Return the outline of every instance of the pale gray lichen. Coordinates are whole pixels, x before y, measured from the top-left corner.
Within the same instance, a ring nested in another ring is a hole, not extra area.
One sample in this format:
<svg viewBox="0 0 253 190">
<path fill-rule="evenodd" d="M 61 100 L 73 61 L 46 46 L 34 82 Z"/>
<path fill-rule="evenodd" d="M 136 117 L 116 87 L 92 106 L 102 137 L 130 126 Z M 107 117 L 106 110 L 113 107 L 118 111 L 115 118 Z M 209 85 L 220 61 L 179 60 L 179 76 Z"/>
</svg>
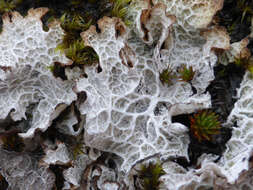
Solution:
<svg viewBox="0 0 253 190">
<path fill-rule="evenodd" d="M 184 31 L 172 31 L 171 34 L 166 32 L 173 23 L 175 18 L 171 16 L 165 16 L 165 8 L 162 4 L 156 5 L 152 8 L 146 1 L 140 2 L 134 2 L 132 9 L 138 8 L 135 13 L 137 34 L 129 33 L 127 28 L 119 20 L 105 17 L 98 22 L 98 26 L 101 32 L 97 33 L 94 26 L 81 34 L 85 44 L 94 48 L 98 55 L 100 60 L 101 72 L 96 74 L 95 68 L 91 68 L 87 70 L 88 78 L 80 80 L 77 84 L 78 91 L 87 91 L 87 99 L 81 107 L 81 113 L 86 114 L 85 141 L 87 145 L 102 150 L 112 152 L 122 157 L 124 160 L 122 167 L 123 171 L 128 171 L 134 163 L 146 157 L 159 153 L 164 157 L 168 158 L 174 155 L 181 156 L 188 158 L 187 151 L 188 143 L 187 128 L 181 124 L 171 122 L 171 116 L 184 113 L 191 113 L 198 109 L 210 107 L 210 95 L 204 92 L 209 83 L 214 78 L 212 69 L 216 62 L 216 57 L 211 48 L 217 46 L 224 48 L 223 43 L 219 44 L 215 43 L 219 37 L 213 38 L 207 36 L 208 44 L 201 35 L 199 29 L 192 29 L 194 32 L 194 36 Z M 192 89 L 190 84 L 185 82 L 176 82 L 171 86 L 163 86 L 159 79 L 159 72 L 170 65 L 174 70 L 182 64 L 192 65 L 199 74 L 194 78 L 193 84 L 197 89 L 197 94 L 193 95 Z M 149 33 L 151 41 L 143 41 L 143 28 L 139 27 L 145 25 L 146 29 L 144 33 L 158 23 L 165 23 L 169 23 L 168 25 L 159 27 L 155 30 Z M 173 42 L 169 49 L 160 49 L 162 45 L 158 45 L 158 51 L 155 51 L 144 44 L 151 45 L 156 43 L 161 44 L 169 37 Z M 126 65 L 120 54 L 126 47 L 134 57 Z M 144 10 L 151 11 L 150 15 L 144 23 L 142 15 Z M 189 39 L 183 38 L 179 38 L 178 35 L 188 35 Z M 158 40 L 157 36 L 164 36 Z M 157 38 L 151 38 L 153 36 Z"/>
<path fill-rule="evenodd" d="M 61 40 L 63 33 L 59 23 L 57 22 L 52 23 L 51 26 L 47 32 L 43 30 L 40 18 L 49 10 L 45 8 L 41 8 L 37 9 L 31 9 L 26 17 L 22 17 L 19 13 L 15 12 L 3 16 L 3 30 L 0 35 L 0 70 L 2 70 L 0 78 L 0 119 L 4 119 L 10 113 L 13 120 L 17 121 L 23 119 L 27 119 L 26 114 L 26 108 L 31 104 L 37 104 L 32 113 L 32 122 L 30 128 L 20 135 L 23 137 L 33 137 L 35 130 L 38 129 L 44 131 L 50 126 L 53 119 L 57 117 L 62 110 L 76 98 L 76 94 L 72 90 L 74 84 L 70 81 L 63 81 L 58 78 L 56 79 L 50 71 L 49 66 L 56 62 L 67 64 L 71 62 L 64 56 L 54 51 L 55 48 Z"/>
<path fill-rule="evenodd" d="M 29 190 L 27 189 L 36 190 L 34 189 L 50 190 L 53 188 L 55 181 L 55 176 L 48 168 L 48 167 L 38 165 L 38 161 L 30 155 L 26 153 L 21 153 L 9 152 L 5 150 L 1 149 L 0 150 L 0 171 L 1 175 L 5 178 L 8 183 L 10 187 L 7 189 L 24 190 Z"/>
<path fill-rule="evenodd" d="M 132 173 L 138 164 L 143 163 L 151 157 L 155 157 L 162 162 L 166 175 L 162 176 L 162 189 L 182 189 L 232 188 L 234 182 L 240 188 L 250 184 L 248 177 L 243 176 L 243 170 L 248 170 L 247 176 L 251 174 L 249 162 L 252 151 L 252 112 L 251 108 L 252 80 L 249 73 L 246 74 L 238 92 L 239 99 L 228 119 L 230 123 L 237 121 L 239 126 L 234 128 L 232 137 L 228 143 L 224 154 L 218 162 L 214 163 L 216 156 L 209 154 L 202 155 L 198 161 L 199 169 L 191 168 L 187 170 L 176 163 L 171 161 L 170 158 L 180 157 L 188 160 L 188 147 L 189 143 L 188 128 L 182 124 L 172 122 L 172 116 L 181 114 L 192 113 L 197 110 L 211 107 L 211 98 L 206 88 L 214 78 L 213 69 L 218 59 L 213 50 L 222 49 L 233 54 L 241 53 L 243 48 L 247 54 L 246 40 L 230 45 L 229 38 L 225 29 L 217 26 L 209 26 L 215 13 L 222 8 L 223 0 L 152 0 L 132 0 L 128 16 L 133 22 L 129 29 L 119 18 L 104 17 L 98 21 L 98 28 L 91 26 L 88 30 L 81 33 L 84 44 L 93 48 L 99 56 L 99 65 L 93 65 L 85 68 L 86 78 L 81 78 L 85 72 L 76 67 L 65 69 L 68 80 L 56 79 L 48 68 L 55 62 L 59 62 L 63 65 L 72 63 L 63 55 L 53 50 L 60 43 L 63 36 L 63 31 L 57 21 L 51 23 L 47 32 L 42 30 L 42 23 L 40 19 L 46 12 L 45 8 L 31 9 L 26 17 L 22 17 L 19 13 L 14 12 L 3 17 L 3 31 L 0 36 L 0 119 L 4 119 L 10 114 L 11 118 L 16 121 L 27 118 L 28 106 L 33 105 L 29 126 L 28 130 L 20 134 L 23 138 L 33 138 L 37 129 L 45 132 L 59 114 L 70 104 L 70 112 L 54 123 L 55 129 L 72 138 L 81 134 L 84 129 L 83 140 L 87 150 L 73 161 L 66 144 L 59 143 L 55 146 L 43 147 L 46 155 L 40 160 L 44 165 L 39 167 L 36 160 L 32 166 L 28 164 L 19 170 L 19 165 L 23 159 L 32 160 L 31 156 L 25 153 L 19 155 L 1 150 L 4 159 L 2 163 L 15 157 L 13 164 L 18 166 L 16 171 L 8 164 L 0 167 L 0 172 L 15 190 L 17 184 L 24 189 L 38 187 L 45 185 L 40 189 L 51 189 L 55 179 L 48 169 L 48 165 L 73 165 L 63 171 L 64 183 L 63 189 L 76 188 L 124 189 L 125 188 L 134 189 L 134 181 Z M 170 68 L 175 72 L 182 64 L 193 68 L 196 73 L 190 83 L 173 79 L 171 86 L 163 85 L 159 78 L 159 74 L 163 69 Z M 115 168 L 110 167 L 101 161 L 105 153 L 115 154 Z M 14 175 L 28 176 L 27 169 L 35 172 L 31 183 L 23 184 Z M 74 132 L 74 127 L 79 121 L 79 116 L 83 119 L 78 130 Z M 78 93 L 85 93 L 83 101 L 76 101 Z M 33 181 L 37 176 L 41 176 L 42 182 Z M 80 115 L 76 115 L 74 109 L 80 110 Z M 93 149 L 99 149 L 98 154 L 94 154 Z M 9 169 L 14 173 L 5 172 Z M 239 179 L 247 181 L 242 183 Z"/>
</svg>

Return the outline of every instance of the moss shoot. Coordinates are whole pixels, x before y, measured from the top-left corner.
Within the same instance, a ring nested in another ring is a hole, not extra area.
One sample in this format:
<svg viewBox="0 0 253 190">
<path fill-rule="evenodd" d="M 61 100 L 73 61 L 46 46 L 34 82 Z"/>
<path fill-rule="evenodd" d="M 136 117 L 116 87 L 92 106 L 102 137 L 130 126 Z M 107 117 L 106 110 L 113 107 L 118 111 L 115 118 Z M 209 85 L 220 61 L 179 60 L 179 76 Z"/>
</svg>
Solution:
<svg viewBox="0 0 253 190">
<path fill-rule="evenodd" d="M 159 190 L 160 188 L 160 184 L 162 183 L 160 179 L 161 176 L 166 174 L 162 167 L 162 164 L 158 163 L 150 163 L 147 165 L 143 165 L 142 164 L 141 169 L 138 174 L 140 179 L 143 181 L 142 185 L 144 189 L 145 190 Z"/>
<path fill-rule="evenodd" d="M 172 85 L 172 79 L 175 78 L 175 73 L 174 75 L 172 69 L 168 67 L 169 68 L 165 69 L 160 73 L 159 78 L 163 85 L 167 84 L 168 86 Z"/>
<path fill-rule="evenodd" d="M 204 110 L 202 111 L 197 112 L 199 113 L 194 114 L 194 116 L 190 118 L 191 125 L 190 126 L 190 130 L 194 137 L 198 139 L 199 143 L 200 142 L 203 140 L 211 141 L 211 136 L 214 135 L 219 134 L 220 132 L 221 124 L 218 118 L 218 115 L 217 115 L 213 112 L 209 110 Z"/>
<path fill-rule="evenodd" d="M 114 17 L 122 18 L 120 19 L 125 22 L 126 25 L 131 25 L 131 21 L 127 19 L 128 7 L 128 6 L 131 2 L 133 0 L 110 0 L 113 4 L 111 12 L 111 16 Z"/>
<path fill-rule="evenodd" d="M 181 81 L 190 82 L 191 82 L 191 81 L 193 78 L 195 74 L 195 70 L 194 72 L 192 66 L 188 67 L 186 65 L 182 65 L 179 69 L 179 77 Z"/>
<path fill-rule="evenodd" d="M 60 50 L 61 52 L 65 53 L 66 57 L 67 57 L 73 61 L 74 65 L 91 64 L 98 61 L 98 56 L 94 50 L 92 48 L 85 46 L 81 38 L 80 33 L 83 31 L 87 30 L 90 26 L 92 22 L 92 20 L 86 21 L 85 18 L 88 18 L 82 15 L 74 13 L 70 13 L 72 14 L 65 14 L 60 18 L 61 24 L 62 29 L 63 27 L 64 33 L 62 43 L 57 46 L 56 50 Z"/>
</svg>

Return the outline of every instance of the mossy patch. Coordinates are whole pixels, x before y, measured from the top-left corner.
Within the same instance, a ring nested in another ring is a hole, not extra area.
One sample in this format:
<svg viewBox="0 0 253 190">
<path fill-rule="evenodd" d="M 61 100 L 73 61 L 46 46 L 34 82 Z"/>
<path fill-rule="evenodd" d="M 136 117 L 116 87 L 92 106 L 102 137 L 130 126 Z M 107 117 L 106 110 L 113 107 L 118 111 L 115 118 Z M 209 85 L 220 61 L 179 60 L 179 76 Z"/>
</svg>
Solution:
<svg viewBox="0 0 253 190">
<path fill-rule="evenodd" d="M 162 182 L 160 179 L 160 177 L 166 174 L 165 171 L 164 171 L 161 163 L 151 163 L 151 162 L 148 164 L 143 164 L 141 167 L 140 171 L 138 171 L 138 175 L 139 177 L 142 181 L 143 190 L 158 190 L 160 189 L 160 185 Z"/>
<path fill-rule="evenodd" d="M 214 112 L 210 110 L 202 110 L 192 116 L 190 118 L 191 125 L 190 126 L 190 130 L 194 137 L 200 142 L 203 140 L 211 141 L 211 137 L 220 133 L 221 124 L 219 120 L 219 116 Z"/>
<path fill-rule="evenodd" d="M 63 54 L 64 52 L 66 56 L 67 57 L 73 61 L 73 64 L 77 65 L 82 64 L 89 64 L 89 65 L 93 63 L 98 62 L 98 56 L 95 51 L 91 48 L 86 46 L 85 45 L 81 38 L 80 33 L 86 30 L 91 26 L 92 22 L 92 20 L 87 21 L 87 17 L 83 15 L 75 13 L 71 13 L 69 14 L 65 14 L 61 17 L 60 22 L 61 20 L 61 27 L 63 28 L 64 32 L 62 43 L 57 46 L 56 50 L 60 50 Z"/>
</svg>

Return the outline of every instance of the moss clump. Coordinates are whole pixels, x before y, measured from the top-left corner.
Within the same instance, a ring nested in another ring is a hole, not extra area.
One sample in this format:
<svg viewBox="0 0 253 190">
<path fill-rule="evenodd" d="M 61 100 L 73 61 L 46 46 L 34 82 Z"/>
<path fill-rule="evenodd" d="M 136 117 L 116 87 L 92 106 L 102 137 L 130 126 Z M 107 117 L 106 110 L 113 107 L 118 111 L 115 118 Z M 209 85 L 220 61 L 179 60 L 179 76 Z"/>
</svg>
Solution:
<svg viewBox="0 0 253 190">
<path fill-rule="evenodd" d="M 251 16 L 253 16 L 253 1 L 251 0 L 237 0 L 237 7 L 241 13 L 241 23 L 243 22 L 245 18 L 248 19 L 250 19 Z"/>
<path fill-rule="evenodd" d="M 67 57 L 73 61 L 78 64 L 91 64 L 98 61 L 98 56 L 93 49 L 84 45 L 83 41 L 79 40 L 77 40 L 72 43 L 74 44 L 70 44 L 69 49 L 68 47 L 65 51 L 66 58 Z"/>
<path fill-rule="evenodd" d="M 85 154 L 84 149 L 83 151 L 84 147 L 84 143 L 80 142 L 76 144 L 75 144 L 72 149 L 72 154 L 75 160 L 77 159 L 78 155 Z"/>
<path fill-rule="evenodd" d="M 188 67 L 184 64 L 184 65 L 181 66 L 178 71 L 180 80 L 183 81 L 187 82 L 191 82 L 191 81 L 193 78 L 195 74 L 195 70 L 194 72 L 192 66 Z"/>
<path fill-rule="evenodd" d="M 16 6 L 17 6 L 23 2 L 23 0 L 0 0 L 0 12 L 1 14 L 7 12 L 9 12 L 16 8 Z"/>
<path fill-rule="evenodd" d="M 70 151 L 72 155 L 74 160 L 76 160 L 80 154 L 81 155 L 82 155 L 87 153 L 87 149 L 85 147 L 83 136 L 83 130 L 79 135 L 73 138 L 72 137 L 70 141 L 69 141 L 67 145 L 68 145 L 69 153 Z"/>
<path fill-rule="evenodd" d="M 122 22 L 123 20 L 126 25 L 131 25 L 131 21 L 127 19 L 128 7 L 128 6 L 131 2 L 133 0 L 110 0 L 113 4 L 111 12 L 111 15 L 109 16 L 121 18 Z"/>
<path fill-rule="evenodd" d="M 194 137 L 198 139 L 199 143 L 200 142 L 203 140 L 211 141 L 211 136 L 214 135 L 219 134 L 220 132 L 221 124 L 218 118 L 218 114 L 217 116 L 213 111 L 207 110 L 202 110 L 204 111 L 200 111 L 192 116 L 191 118 L 190 116 L 190 130 Z"/>
<path fill-rule="evenodd" d="M 172 79 L 175 78 L 175 73 L 174 75 L 172 69 L 168 67 L 169 68 L 165 69 L 159 74 L 159 78 L 163 85 L 167 84 L 169 87 L 172 83 Z"/>
<path fill-rule="evenodd" d="M 150 163 L 147 165 L 143 165 L 142 164 L 141 169 L 138 174 L 139 177 L 142 181 L 143 182 L 142 185 L 144 189 L 145 190 L 157 190 L 161 189 L 159 187 L 161 183 L 160 179 L 159 179 L 161 176 L 166 174 L 162 167 L 162 164 L 158 163 Z"/>
<path fill-rule="evenodd" d="M 66 13 L 62 15 L 60 19 L 61 25 L 61 26 L 65 32 L 62 45 L 65 49 L 66 48 L 75 41 L 81 38 L 80 35 L 81 32 L 86 30 L 91 26 L 92 20 L 86 21 L 84 18 L 86 17 L 83 15 L 81 15 L 77 13 L 70 13 L 68 14 Z"/>
<path fill-rule="evenodd" d="M 65 53 L 66 56 L 74 62 L 74 65 L 91 64 L 95 62 L 98 62 L 98 56 L 94 50 L 92 48 L 85 46 L 81 38 L 80 33 L 88 29 L 92 23 L 92 20 L 86 21 L 85 20 L 86 17 L 82 15 L 74 13 L 70 13 L 72 14 L 65 14 L 60 18 L 61 24 L 62 29 L 63 27 L 64 33 L 62 43 L 57 46 L 56 50 L 60 50 L 61 52 Z"/>
<path fill-rule="evenodd" d="M 253 57 L 249 57 L 251 58 L 235 58 L 234 64 L 236 64 L 238 66 L 242 67 L 247 70 L 253 75 Z"/>
</svg>

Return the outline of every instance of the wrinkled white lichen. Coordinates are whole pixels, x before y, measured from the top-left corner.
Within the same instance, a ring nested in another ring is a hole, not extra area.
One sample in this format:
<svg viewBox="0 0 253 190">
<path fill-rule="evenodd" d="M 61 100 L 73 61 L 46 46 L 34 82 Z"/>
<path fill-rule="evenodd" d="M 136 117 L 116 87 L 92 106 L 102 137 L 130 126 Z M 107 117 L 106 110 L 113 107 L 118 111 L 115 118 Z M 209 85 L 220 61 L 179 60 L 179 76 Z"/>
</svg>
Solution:
<svg viewBox="0 0 253 190">
<path fill-rule="evenodd" d="M 78 91 L 87 91 L 87 99 L 81 107 L 81 113 L 86 114 L 87 122 L 85 128 L 86 132 L 84 138 L 87 145 L 102 150 L 112 152 L 122 157 L 124 160 L 122 167 L 123 171 L 128 171 L 134 163 L 146 157 L 159 153 L 165 157 L 182 156 L 188 158 L 187 149 L 189 142 L 187 132 L 187 128 L 181 124 L 171 122 L 171 116 L 184 113 L 190 113 L 200 109 L 211 107 L 210 95 L 204 92 L 210 81 L 214 78 L 212 69 L 216 62 L 216 57 L 211 50 L 213 46 L 218 46 L 225 49 L 224 45 L 215 44 L 216 39 L 208 37 L 208 44 L 200 34 L 199 29 L 191 29 L 195 32 L 193 36 L 177 29 L 170 31 L 170 27 L 174 29 L 171 25 L 175 22 L 175 18 L 171 16 L 165 16 L 165 7 L 162 3 L 151 7 L 143 2 L 135 2 L 132 8 L 145 6 L 143 9 L 136 8 L 136 26 L 146 26 L 145 32 L 141 27 L 136 27 L 137 34 L 128 32 L 128 28 L 119 20 L 105 17 L 97 22 L 101 32 L 97 33 L 94 26 L 81 34 L 85 44 L 93 47 L 99 56 L 102 72 L 96 73 L 96 68 L 91 68 L 87 70 L 88 78 L 80 80 L 77 84 Z M 193 86 L 198 90 L 194 95 L 190 84 L 186 82 L 179 82 L 175 80 L 171 86 L 163 85 L 159 79 L 159 75 L 161 71 L 169 66 L 175 70 L 183 64 L 191 65 L 197 73 L 192 82 Z M 169 40 L 173 41 L 167 49 L 160 49 L 165 40 Z M 131 58 L 126 65 L 125 58 L 121 56 L 123 51 L 128 51 L 127 55 L 131 55 Z M 188 34 L 189 38 L 181 38 L 180 35 L 184 35 Z M 147 30 L 156 26 L 160 26 L 155 30 Z M 143 39 L 145 35 L 149 36 L 149 41 Z M 154 50 L 150 45 L 158 43 Z M 146 13 L 151 15 L 147 18 L 144 18 Z M 167 25 L 161 26 L 161 23 L 170 23 Z M 159 40 L 154 38 L 158 36 L 162 36 Z M 143 43 L 149 44 L 149 47 Z M 148 35 L 144 33 L 148 31 Z"/>
<path fill-rule="evenodd" d="M 0 73 L 0 119 L 6 118 L 9 112 L 13 120 L 28 119 L 25 113 L 27 108 L 30 104 L 36 104 L 35 108 L 32 111 L 32 115 L 30 128 L 24 133 L 20 135 L 25 138 L 33 136 L 36 129 L 44 131 L 50 126 L 53 119 L 57 117 L 62 110 L 76 98 L 76 94 L 72 90 L 74 84 L 70 81 L 63 81 L 60 79 L 53 76 L 49 68 L 55 62 L 59 62 L 67 64 L 71 62 L 64 56 L 54 51 L 57 45 L 61 40 L 63 33 L 59 23 L 56 22 L 51 24 L 51 26 L 47 32 L 43 30 L 40 18 L 47 12 L 47 8 L 41 8 L 39 9 L 31 9 L 26 17 L 22 17 L 19 13 L 15 12 L 11 13 L 11 15 L 7 14 L 3 17 L 3 30 L 0 36 L 0 70 L 5 71 Z"/>
<path fill-rule="evenodd" d="M 20 153 L 10 152 L 0 149 L 0 172 L 2 175 L 10 185 L 12 190 L 13 189 L 21 190 L 36 189 L 50 190 L 54 187 L 55 178 L 54 174 L 46 167 L 42 166 L 38 166 L 38 164 L 37 160 L 30 155 L 25 153 L 24 154 Z"/>
<path fill-rule="evenodd" d="M 86 66 L 85 73 L 88 77 L 83 77 L 84 71 L 77 67 L 65 69 L 68 80 L 55 78 L 49 68 L 55 61 L 66 65 L 72 62 L 54 49 L 61 41 L 64 33 L 57 20 L 50 24 L 48 32 L 43 30 L 40 18 L 48 11 L 44 8 L 31 9 L 25 18 L 16 12 L 3 16 L 3 30 L 0 36 L 0 121 L 6 119 L 9 114 L 13 121 L 28 120 L 27 129 L 22 129 L 20 136 L 25 139 L 36 137 L 36 131 L 45 132 L 50 126 L 64 134 L 76 139 L 82 135 L 87 151 L 73 159 L 70 153 L 71 149 L 62 142 L 57 141 L 56 146 L 43 147 L 45 154 L 41 160 L 42 166 L 36 168 L 30 155 L 9 153 L 0 149 L 1 153 L 0 161 L 6 162 L 9 158 L 18 169 L 14 171 L 9 164 L 0 167 L 0 172 L 14 189 L 26 189 L 28 185 L 49 189 L 55 179 L 51 173 L 47 172 L 49 165 L 72 165 L 63 171 L 64 183 L 63 189 L 77 188 L 81 187 L 94 188 L 94 184 L 101 189 L 106 190 L 130 188 L 134 190 L 133 177 L 135 166 L 152 157 L 163 162 L 163 168 L 166 173 L 161 179 L 163 183 L 161 189 L 176 190 L 234 188 L 242 189 L 246 186 L 251 187 L 248 177 L 251 173 L 249 160 L 252 155 L 253 124 L 252 95 L 252 75 L 246 73 L 238 93 L 238 100 L 226 123 L 233 124 L 232 138 L 228 142 L 224 153 L 219 161 L 215 162 L 217 156 L 210 154 L 203 154 L 198 161 L 198 169 L 191 167 L 187 169 L 168 159 L 180 157 L 189 160 L 188 149 L 189 141 L 188 128 L 183 124 L 172 122 L 172 117 L 181 114 L 193 113 L 198 110 L 211 107 L 211 98 L 206 89 L 214 78 L 213 69 L 218 59 L 213 50 L 221 49 L 225 50 L 229 60 L 251 56 L 247 48 L 248 38 L 230 45 L 230 39 L 225 29 L 218 26 L 211 26 L 212 18 L 223 5 L 223 0 L 152 0 L 136 0 L 131 3 L 128 18 L 133 21 L 131 27 L 127 27 L 119 18 L 102 17 L 98 22 L 98 31 L 94 25 L 80 34 L 84 44 L 93 48 L 99 56 L 99 65 Z M 177 75 L 177 71 L 183 64 L 193 68 L 195 74 L 191 82 L 179 81 L 175 75 L 170 86 L 160 81 L 160 73 L 168 67 Z M 15 175 L 26 176 L 29 169 L 34 171 L 34 177 L 40 177 L 38 182 L 22 184 Z M 106 154 L 114 155 L 113 164 L 103 163 L 99 159 Z M 69 104 L 69 113 L 64 114 L 51 126 L 54 119 L 58 117 Z M 80 93 L 84 93 L 86 97 L 81 100 L 77 98 Z M 21 166 L 22 159 L 29 164 Z M 74 125 L 79 125 L 76 131 Z"/>
</svg>

